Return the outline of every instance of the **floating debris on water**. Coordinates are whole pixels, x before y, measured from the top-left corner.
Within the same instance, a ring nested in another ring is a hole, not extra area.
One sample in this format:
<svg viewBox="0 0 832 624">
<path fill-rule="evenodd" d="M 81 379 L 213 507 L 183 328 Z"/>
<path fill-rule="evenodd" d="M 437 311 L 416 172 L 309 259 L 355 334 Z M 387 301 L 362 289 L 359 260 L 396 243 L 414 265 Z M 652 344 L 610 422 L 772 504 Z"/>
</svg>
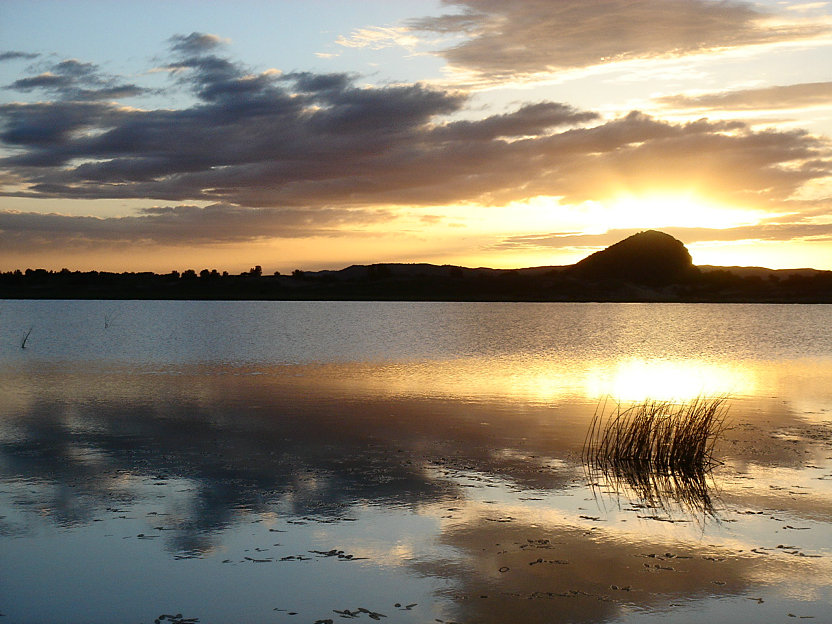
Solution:
<svg viewBox="0 0 832 624">
<path fill-rule="evenodd" d="M 367 559 L 366 557 L 358 557 L 351 554 L 347 554 L 342 550 L 332 549 L 328 551 L 310 550 L 309 553 L 316 554 L 322 557 L 336 557 L 340 560 L 344 560 L 353 561 Z"/>
<path fill-rule="evenodd" d="M 339 614 L 343 618 L 359 618 L 362 614 L 366 614 L 370 619 L 377 620 L 388 617 L 384 614 L 367 609 L 363 607 L 358 607 L 357 609 L 353 610 L 348 609 L 340 610 L 333 609 L 333 612 Z"/>
<path fill-rule="evenodd" d="M 159 616 L 154 620 L 154 624 L 160 624 L 166 621 L 172 624 L 194 624 L 199 622 L 199 618 L 186 618 L 180 613 L 175 615 L 163 614 Z"/>
</svg>

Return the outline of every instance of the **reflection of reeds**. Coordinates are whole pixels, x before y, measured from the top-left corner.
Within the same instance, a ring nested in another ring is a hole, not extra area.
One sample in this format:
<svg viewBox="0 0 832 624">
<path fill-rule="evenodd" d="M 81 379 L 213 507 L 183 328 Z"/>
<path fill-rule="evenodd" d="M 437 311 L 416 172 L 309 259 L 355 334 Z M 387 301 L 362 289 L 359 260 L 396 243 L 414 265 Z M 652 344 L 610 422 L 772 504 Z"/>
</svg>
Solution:
<svg viewBox="0 0 832 624">
<path fill-rule="evenodd" d="M 666 509 L 670 498 L 685 507 L 710 513 L 714 510 L 708 491 L 706 475 L 716 463 L 713 454 L 714 445 L 724 427 L 727 406 L 726 397 L 705 398 L 699 397 L 688 402 L 678 403 L 648 400 L 625 409 L 618 405 L 608 415 L 605 402 L 596 411 L 590 424 L 583 450 L 584 462 L 594 477 L 603 476 L 609 485 L 617 490 L 626 485 L 649 505 Z"/>
</svg>

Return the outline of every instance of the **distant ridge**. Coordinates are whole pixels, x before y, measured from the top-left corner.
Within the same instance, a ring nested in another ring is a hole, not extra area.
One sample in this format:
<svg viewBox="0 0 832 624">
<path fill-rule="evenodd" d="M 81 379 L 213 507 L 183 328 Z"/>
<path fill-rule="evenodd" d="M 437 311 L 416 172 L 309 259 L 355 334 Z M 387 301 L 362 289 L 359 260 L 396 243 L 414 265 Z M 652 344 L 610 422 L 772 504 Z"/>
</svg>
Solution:
<svg viewBox="0 0 832 624">
<path fill-rule="evenodd" d="M 143 299 L 214 300 L 330 300 L 473 301 L 667 302 L 832 303 L 832 271 L 805 269 L 776 270 L 759 267 L 696 267 L 684 243 L 668 234 L 649 229 L 629 237 L 570 266 L 545 266 L 517 269 L 472 268 L 422 263 L 382 263 L 350 266 L 340 270 L 307 271 L 296 270 L 290 275 L 265 275 L 259 266 L 238 275 L 202 270 L 173 271 L 167 274 L 54 271 L 39 269 L 0 273 L 0 299 Z"/>
</svg>

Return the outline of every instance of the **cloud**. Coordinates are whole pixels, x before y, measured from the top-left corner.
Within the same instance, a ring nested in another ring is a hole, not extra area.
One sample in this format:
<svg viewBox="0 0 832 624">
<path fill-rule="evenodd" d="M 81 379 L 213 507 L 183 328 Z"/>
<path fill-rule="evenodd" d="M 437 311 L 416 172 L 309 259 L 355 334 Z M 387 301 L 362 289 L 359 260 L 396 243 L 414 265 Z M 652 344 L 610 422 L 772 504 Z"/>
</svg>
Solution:
<svg viewBox="0 0 832 624">
<path fill-rule="evenodd" d="M 103 74 L 98 66 L 92 63 L 83 63 L 75 59 L 67 59 L 52 66 L 50 70 L 34 76 L 19 79 L 8 85 L 9 88 L 26 92 L 40 89 L 55 93 L 60 99 L 80 101 L 99 100 L 111 100 L 142 95 L 146 90 L 134 84 L 120 82 L 118 78 Z"/>
<path fill-rule="evenodd" d="M 675 95 L 656 98 L 656 103 L 667 107 L 702 110 L 774 110 L 832 106 L 832 82 L 815 82 L 744 90 L 696 95 Z"/>
<path fill-rule="evenodd" d="M 14 148 L 13 155 L 0 160 L 0 168 L 7 168 L 25 179 L 30 175 L 26 167 L 33 166 L 44 167 L 62 165 L 68 156 L 63 153 L 82 132 L 117 123 L 120 116 L 117 107 L 110 104 L 95 102 L 73 102 L 54 101 L 25 104 L 21 103 L 0 104 L 0 120 L 2 124 L 0 140 L 8 146 Z"/>
<path fill-rule="evenodd" d="M 347 37 L 339 36 L 336 40 L 337 45 L 350 48 L 367 48 L 373 50 L 378 50 L 390 47 L 398 46 L 410 49 L 419 44 L 420 40 L 406 27 L 368 27 L 355 30 Z"/>
<path fill-rule="evenodd" d="M 559 196 L 564 204 L 603 199 L 623 192 L 704 190 L 712 199 L 778 210 L 805 184 L 832 175 L 829 143 L 802 131 L 757 131 L 739 122 L 671 123 L 637 112 L 609 120 L 555 101 L 524 104 L 512 111 L 467 120 L 469 96 L 451 89 L 415 83 L 362 87 L 352 74 L 262 71 L 258 73 L 233 60 L 210 53 L 193 54 L 190 42 L 169 64 L 178 84 L 189 88 L 195 99 L 189 104 L 147 110 L 122 106 L 119 102 L 65 98 L 79 81 L 99 81 L 98 67 L 76 61 L 55 65 L 51 74 L 66 82 L 64 86 L 29 85 L 58 95 L 50 101 L 0 104 L 0 139 L 7 150 L 0 160 L 0 195 L 28 198 L 141 199 L 178 204 L 209 203 L 224 207 L 217 211 L 148 213 L 118 221 L 50 217 L 51 222 L 74 223 L 79 237 L 86 227 L 93 238 L 112 231 L 157 240 L 165 227 L 181 236 L 214 241 L 216 236 L 255 236 L 248 224 L 258 223 L 265 237 L 336 227 L 341 216 L 345 224 L 391 206 L 442 206 L 460 202 L 499 205 L 540 195 Z M 19 236 L 24 224 L 39 233 L 47 221 L 6 212 L 4 220 Z M 50 81 L 44 75 L 20 79 Z M 304 229 L 294 218 L 306 219 Z"/>
<path fill-rule="evenodd" d="M 592 128 L 567 131 L 544 140 L 547 155 L 557 159 L 545 177 L 528 186 L 530 190 L 549 190 L 545 194 L 561 195 L 566 202 L 577 202 L 613 196 L 621 193 L 680 192 L 702 189 L 712 198 L 729 204 L 773 206 L 786 200 L 808 180 L 824 176 L 831 166 L 828 142 L 802 131 L 753 131 L 743 124 L 702 120 L 685 124 L 664 122 L 634 111 L 626 116 Z"/>
<path fill-rule="evenodd" d="M 705 0 L 602 0 L 590 2 L 583 0 L 521 0 L 510 2 L 499 0 L 447 0 L 445 4 L 458 9 L 459 13 L 411 20 L 407 23 L 413 30 L 466 37 L 462 42 L 439 52 L 451 65 L 499 78 L 588 67 L 623 60 L 676 56 L 722 49 L 805 39 L 829 34 L 831 27 L 827 23 L 790 16 L 768 14 L 750 3 L 728 0 L 717 2 Z"/>
<path fill-rule="evenodd" d="M 326 92 L 331 92 L 345 89 L 350 87 L 351 83 L 357 76 L 344 73 L 339 73 L 317 74 L 309 72 L 294 72 L 288 74 L 282 75 L 280 79 L 294 84 L 294 88 L 298 91 L 307 93 Z"/>
<path fill-rule="evenodd" d="M 535 136 L 549 128 L 577 125 L 596 120 L 600 117 L 594 112 L 579 111 L 565 104 L 550 102 L 542 102 L 524 106 L 512 113 L 491 116 L 477 121 L 461 121 L 445 124 L 435 132 L 435 136 L 445 139 L 459 139 L 471 141 L 482 140 L 492 140 L 499 137 L 521 137 L 525 135 Z"/>
<path fill-rule="evenodd" d="M 106 217 L 74 216 L 28 212 L 0 211 L 0 243 L 6 251 L 18 250 L 27 252 L 59 246 L 65 248 L 85 248 L 128 243 L 174 245 L 186 242 L 193 245 L 243 242 L 273 238 L 294 238 L 314 236 L 339 236 L 366 226 L 391 219 L 393 215 L 382 210 L 328 209 L 250 209 L 221 204 L 204 207 L 185 205 L 153 207 L 142 210 L 138 216 Z"/>
<path fill-rule="evenodd" d="M 242 75 L 211 65 L 193 67 L 190 79 L 203 101 L 189 108 L 146 111 L 120 108 L 116 104 L 52 102 L 0 105 L 4 127 L 0 138 L 18 152 L 0 161 L 2 167 L 25 182 L 20 190 L 4 192 L 24 196 L 83 198 L 149 198 L 173 201 L 213 201 L 249 206 L 371 205 L 376 204 L 438 205 L 461 201 L 505 202 L 541 194 L 562 196 L 575 203 L 625 189 L 697 186 L 728 197 L 754 195 L 757 202 L 784 200 L 806 181 L 829 174 L 827 145 L 802 132 L 755 132 L 740 123 L 706 122 L 673 125 L 638 113 L 597 124 L 597 115 L 556 103 L 538 103 L 476 121 L 445 121 L 446 116 L 464 109 L 465 96 L 416 84 L 371 88 L 356 88 L 348 77 L 337 75 Z"/>
<path fill-rule="evenodd" d="M 0 52 L 0 62 L 5 61 L 10 61 L 23 59 L 27 60 L 31 60 L 40 56 L 36 53 L 30 53 L 19 51 L 6 51 L 4 52 Z"/>
<path fill-rule="evenodd" d="M 792 5 L 789 5 L 783 8 L 788 11 L 803 12 L 807 12 L 811 11 L 824 9 L 828 7 L 830 3 L 825 1 L 823 2 L 811 2 Z"/>
<path fill-rule="evenodd" d="M 216 35 L 207 33 L 192 32 L 190 35 L 175 35 L 169 39 L 171 50 L 188 55 L 198 55 L 215 50 L 230 42 L 230 40 L 222 38 Z"/>
<path fill-rule="evenodd" d="M 47 72 L 33 77 L 18 80 L 9 85 L 12 88 L 25 91 L 37 88 L 52 89 L 59 89 L 64 88 L 73 82 L 69 77 L 57 75 L 50 72 Z"/>
</svg>

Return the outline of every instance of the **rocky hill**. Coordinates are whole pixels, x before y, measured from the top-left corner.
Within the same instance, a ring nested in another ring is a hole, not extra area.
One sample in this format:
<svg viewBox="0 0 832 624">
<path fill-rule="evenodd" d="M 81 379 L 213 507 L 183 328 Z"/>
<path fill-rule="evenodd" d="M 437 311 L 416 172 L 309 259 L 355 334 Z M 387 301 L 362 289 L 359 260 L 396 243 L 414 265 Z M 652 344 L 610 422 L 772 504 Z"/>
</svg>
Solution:
<svg viewBox="0 0 832 624">
<path fill-rule="evenodd" d="M 577 277 L 594 281 L 607 280 L 620 280 L 635 284 L 651 286 L 664 286 L 690 279 L 695 271 L 690 253 L 681 241 L 663 232 L 652 230 L 648 230 L 631 236 L 605 249 L 592 254 L 571 267 L 570 272 Z"/>
</svg>

